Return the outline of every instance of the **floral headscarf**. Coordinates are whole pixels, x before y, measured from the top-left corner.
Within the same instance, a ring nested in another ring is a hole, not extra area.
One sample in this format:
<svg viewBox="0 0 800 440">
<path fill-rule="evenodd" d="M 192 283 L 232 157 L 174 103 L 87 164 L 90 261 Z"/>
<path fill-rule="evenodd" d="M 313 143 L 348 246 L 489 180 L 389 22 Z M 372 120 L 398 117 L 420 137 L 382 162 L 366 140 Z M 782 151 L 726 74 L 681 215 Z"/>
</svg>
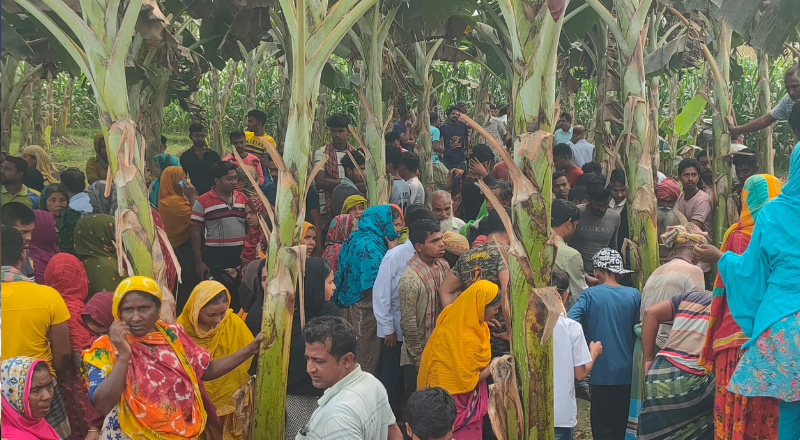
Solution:
<svg viewBox="0 0 800 440">
<path fill-rule="evenodd" d="M 22 356 L 5 359 L 0 366 L 0 373 L 2 384 L 2 435 L 4 439 L 26 439 L 49 440 L 60 440 L 59 436 L 44 418 L 32 419 L 29 400 L 32 377 L 36 366 L 40 363 L 47 363 L 43 360 Z"/>
<path fill-rule="evenodd" d="M 322 255 L 322 257 L 328 260 L 335 274 L 338 266 L 338 258 L 342 245 L 352 232 L 358 229 L 358 223 L 354 219 L 353 215 L 349 214 L 342 214 L 337 216 L 331 221 L 326 238 L 326 247 Z"/>
</svg>

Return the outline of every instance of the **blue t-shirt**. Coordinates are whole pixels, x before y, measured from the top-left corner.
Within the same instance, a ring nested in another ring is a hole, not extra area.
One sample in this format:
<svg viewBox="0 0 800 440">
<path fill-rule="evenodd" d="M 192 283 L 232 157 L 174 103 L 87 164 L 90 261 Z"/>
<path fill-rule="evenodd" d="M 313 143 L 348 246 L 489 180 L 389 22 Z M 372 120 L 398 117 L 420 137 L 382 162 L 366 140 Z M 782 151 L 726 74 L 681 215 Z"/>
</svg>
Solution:
<svg viewBox="0 0 800 440">
<path fill-rule="evenodd" d="M 555 131 L 554 136 L 555 136 L 554 145 L 557 145 L 563 143 L 570 145 L 573 134 L 573 127 L 569 127 L 571 128 L 566 132 L 559 128 L 559 129 Z"/>
<path fill-rule="evenodd" d="M 436 127 L 431 125 L 430 128 L 431 140 L 432 142 L 437 141 L 439 141 L 441 136 L 439 128 Z M 432 153 L 433 163 L 438 163 L 440 160 L 438 155 L 434 150 Z"/>
<path fill-rule="evenodd" d="M 635 341 L 634 326 L 639 320 L 641 299 L 640 292 L 634 288 L 623 286 L 598 285 L 584 290 L 573 307 L 569 311 L 567 316 L 583 325 L 587 341 L 601 341 L 604 353 L 595 360 L 589 380 L 590 385 L 626 385 L 631 383 L 632 359 Z"/>
</svg>

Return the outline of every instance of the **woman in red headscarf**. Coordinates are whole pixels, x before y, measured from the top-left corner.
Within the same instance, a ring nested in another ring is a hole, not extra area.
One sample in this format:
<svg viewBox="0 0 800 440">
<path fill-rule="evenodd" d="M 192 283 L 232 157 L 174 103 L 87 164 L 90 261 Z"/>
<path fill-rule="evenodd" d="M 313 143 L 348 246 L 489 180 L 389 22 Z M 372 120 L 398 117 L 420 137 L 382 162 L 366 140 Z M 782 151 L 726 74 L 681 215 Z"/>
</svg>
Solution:
<svg viewBox="0 0 800 440">
<path fill-rule="evenodd" d="M 82 319 L 84 301 L 88 294 L 88 281 L 87 274 L 81 261 L 71 254 L 63 253 L 58 253 L 50 260 L 44 273 L 44 283 L 58 291 L 64 300 L 71 317 L 67 322 L 69 330 L 69 338 L 74 361 L 71 365 L 65 377 L 59 377 L 59 382 L 72 433 L 71 437 L 77 439 L 86 439 L 88 433 L 94 434 L 90 438 L 97 438 L 104 418 L 97 412 L 89 400 L 87 386 L 80 373 L 80 355 L 81 351 L 91 346 L 95 339 L 86 327 Z"/>
</svg>

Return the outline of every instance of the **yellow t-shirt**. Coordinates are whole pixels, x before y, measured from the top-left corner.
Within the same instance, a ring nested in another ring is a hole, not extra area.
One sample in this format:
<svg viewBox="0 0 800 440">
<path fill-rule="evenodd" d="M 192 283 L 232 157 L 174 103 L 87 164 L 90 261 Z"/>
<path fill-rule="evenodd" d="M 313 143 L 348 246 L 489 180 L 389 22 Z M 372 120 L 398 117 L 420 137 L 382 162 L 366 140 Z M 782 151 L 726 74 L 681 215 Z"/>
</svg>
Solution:
<svg viewBox="0 0 800 440">
<path fill-rule="evenodd" d="M 46 361 L 50 366 L 51 371 L 55 376 L 55 371 L 52 364 L 52 354 L 48 332 L 51 326 L 65 322 L 70 318 L 70 314 L 60 294 L 53 288 L 26 281 L 4 282 L 0 288 L 0 300 L 2 304 L 0 311 L 3 327 L 0 352 L 0 359 L 4 360 L 17 356 L 28 356 Z"/>
<path fill-rule="evenodd" d="M 245 134 L 247 143 L 246 150 L 251 153 L 259 157 L 264 154 L 266 150 L 260 142 L 253 142 L 256 137 L 253 132 L 245 131 Z M 264 134 L 266 135 L 260 137 L 273 145 L 273 147 L 278 147 L 274 139 L 268 135 Z"/>
</svg>

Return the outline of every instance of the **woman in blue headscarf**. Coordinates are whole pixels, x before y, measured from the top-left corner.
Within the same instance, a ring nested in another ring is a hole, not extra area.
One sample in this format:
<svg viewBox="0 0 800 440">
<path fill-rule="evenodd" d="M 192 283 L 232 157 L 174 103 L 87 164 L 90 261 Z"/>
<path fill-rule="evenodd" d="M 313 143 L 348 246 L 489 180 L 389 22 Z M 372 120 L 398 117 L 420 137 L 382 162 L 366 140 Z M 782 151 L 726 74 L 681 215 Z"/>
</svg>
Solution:
<svg viewBox="0 0 800 440">
<path fill-rule="evenodd" d="M 154 157 L 156 166 L 152 173 L 155 178 L 151 184 L 149 196 L 149 200 L 152 206 L 158 209 L 158 198 L 161 174 L 166 167 L 175 166 L 180 166 L 178 158 L 167 153 L 163 153 Z"/>
<path fill-rule="evenodd" d="M 701 261 L 711 262 L 718 261 L 718 272 L 725 286 L 730 312 L 748 340 L 742 347 L 744 351 L 729 383 L 728 390 L 740 395 L 772 397 L 779 400 L 778 440 L 795 440 L 800 438 L 800 341 L 800 289 L 796 286 L 800 275 L 800 236 L 797 232 L 795 219 L 800 218 L 800 142 L 792 151 L 788 181 L 783 187 L 783 192 L 765 205 L 759 213 L 749 245 L 741 256 L 731 252 L 724 253 L 710 245 L 698 245 L 694 251 Z"/>
<path fill-rule="evenodd" d="M 377 205 L 366 209 L 358 220 L 358 228 L 343 244 L 339 253 L 335 281 L 336 289 L 333 300 L 342 309 L 342 316 L 354 326 L 358 338 L 357 352 L 362 370 L 376 374 L 381 350 L 381 342 L 377 335 L 377 325 L 372 306 L 372 290 L 382 259 L 388 250 L 395 245 L 403 224 L 402 214 L 398 209 L 388 205 Z"/>
</svg>

